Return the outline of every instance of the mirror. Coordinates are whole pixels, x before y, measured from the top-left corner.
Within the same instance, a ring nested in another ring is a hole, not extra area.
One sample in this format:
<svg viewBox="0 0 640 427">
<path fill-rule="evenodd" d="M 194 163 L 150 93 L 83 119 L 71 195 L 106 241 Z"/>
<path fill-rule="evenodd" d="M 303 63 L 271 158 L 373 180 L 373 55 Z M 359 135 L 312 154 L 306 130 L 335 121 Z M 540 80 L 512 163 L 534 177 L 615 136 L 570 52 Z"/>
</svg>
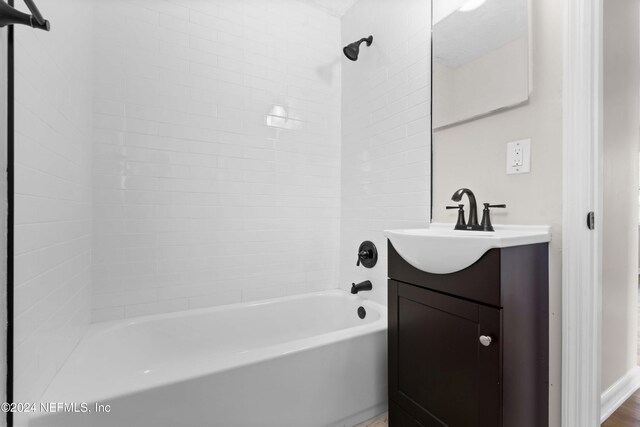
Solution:
<svg viewBox="0 0 640 427">
<path fill-rule="evenodd" d="M 528 102 L 529 96 L 529 25 L 528 0 L 433 0 L 433 130 L 447 127 Z"/>
</svg>

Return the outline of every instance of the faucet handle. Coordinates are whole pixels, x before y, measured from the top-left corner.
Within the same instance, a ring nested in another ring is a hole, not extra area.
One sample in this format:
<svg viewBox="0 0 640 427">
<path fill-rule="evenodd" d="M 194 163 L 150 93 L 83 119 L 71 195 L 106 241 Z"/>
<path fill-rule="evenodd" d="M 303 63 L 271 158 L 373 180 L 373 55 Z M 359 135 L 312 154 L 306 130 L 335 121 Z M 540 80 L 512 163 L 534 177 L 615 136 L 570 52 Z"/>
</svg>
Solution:
<svg viewBox="0 0 640 427">
<path fill-rule="evenodd" d="M 370 241 L 365 241 L 360 244 L 358 250 L 356 267 L 362 265 L 366 268 L 371 268 L 375 266 L 377 262 L 378 258 L 378 253 L 376 247 L 374 243 Z"/>
<path fill-rule="evenodd" d="M 360 266 L 361 262 L 361 260 L 370 258 L 372 256 L 371 251 L 367 250 L 360 250 L 362 251 L 358 252 L 358 257 L 356 266 Z"/>
<path fill-rule="evenodd" d="M 455 229 L 460 229 L 466 226 L 466 223 L 464 215 L 465 215 L 464 210 L 464 204 L 460 204 L 456 206 L 446 206 L 446 210 L 453 209 L 457 209 L 458 211 L 458 216 L 457 221 L 455 227 Z"/>
<path fill-rule="evenodd" d="M 484 231 L 494 231 L 494 227 L 492 225 L 490 217 L 490 208 L 506 208 L 506 204 L 502 204 L 492 205 L 489 203 L 483 203 L 484 207 L 483 214 L 481 222 L 481 229 Z"/>
</svg>

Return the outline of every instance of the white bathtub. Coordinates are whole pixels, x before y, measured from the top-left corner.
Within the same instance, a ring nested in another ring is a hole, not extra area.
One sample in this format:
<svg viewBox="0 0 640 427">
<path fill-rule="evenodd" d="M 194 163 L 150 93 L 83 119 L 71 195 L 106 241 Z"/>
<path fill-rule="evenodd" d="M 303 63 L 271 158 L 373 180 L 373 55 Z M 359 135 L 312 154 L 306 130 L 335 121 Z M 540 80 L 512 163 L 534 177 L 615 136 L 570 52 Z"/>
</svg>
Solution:
<svg viewBox="0 0 640 427">
<path fill-rule="evenodd" d="M 41 402 L 86 402 L 87 406 L 68 407 L 56 413 L 38 413 L 29 417 L 28 426 L 173 427 L 206 426 L 235 427 L 257 427 L 352 426 L 385 411 L 387 396 L 386 336 L 387 324 L 386 308 L 341 291 L 324 292 L 187 312 L 161 315 L 93 325 L 45 393 Z M 110 406 L 109 413 L 95 413 L 95 402 Z M 360 319 L 356 313 L 359 306 L 366 308 L 366 319 Z M 87 408 L 93 413 L 81 413 Z"/>
</svg>

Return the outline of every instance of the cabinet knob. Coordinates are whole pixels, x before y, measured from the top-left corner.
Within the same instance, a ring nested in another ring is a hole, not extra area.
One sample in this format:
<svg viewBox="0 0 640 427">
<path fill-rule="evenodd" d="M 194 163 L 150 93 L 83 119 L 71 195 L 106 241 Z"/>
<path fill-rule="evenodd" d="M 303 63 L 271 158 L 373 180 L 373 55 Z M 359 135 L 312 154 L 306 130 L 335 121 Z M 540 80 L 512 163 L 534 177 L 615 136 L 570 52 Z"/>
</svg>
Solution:
<svg viewBox="0 0 640 427">
<path fill-rule="evenodd" d="M 486 347 L 490 346 L 492 342 L 492 337 L 483 335 L 479 337 L 479 340 L 482 345 Z"/>
</svg>

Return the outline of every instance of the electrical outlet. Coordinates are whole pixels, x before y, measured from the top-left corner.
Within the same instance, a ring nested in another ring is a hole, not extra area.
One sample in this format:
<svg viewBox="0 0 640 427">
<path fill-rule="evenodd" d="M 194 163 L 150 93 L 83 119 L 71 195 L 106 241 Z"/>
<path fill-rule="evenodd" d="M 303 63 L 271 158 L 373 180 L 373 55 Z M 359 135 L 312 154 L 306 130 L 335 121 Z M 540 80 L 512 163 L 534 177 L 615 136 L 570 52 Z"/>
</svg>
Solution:
<svg viewBox="0 0 640 427">
<path fill-rule="evenodd" d="M 507 174 L 511 174 L 530 173 L 530 139 L 525 140 L 522 140 L 511 142 L 507 144 Z"/>
<path fill-rule="evenodd" d="M 514 149 L 513 156 L 514 154 L 513 165 L 517 167 L 523 165 L 523 151 L 521 146 L 517 145 Z"/>
</svg>

